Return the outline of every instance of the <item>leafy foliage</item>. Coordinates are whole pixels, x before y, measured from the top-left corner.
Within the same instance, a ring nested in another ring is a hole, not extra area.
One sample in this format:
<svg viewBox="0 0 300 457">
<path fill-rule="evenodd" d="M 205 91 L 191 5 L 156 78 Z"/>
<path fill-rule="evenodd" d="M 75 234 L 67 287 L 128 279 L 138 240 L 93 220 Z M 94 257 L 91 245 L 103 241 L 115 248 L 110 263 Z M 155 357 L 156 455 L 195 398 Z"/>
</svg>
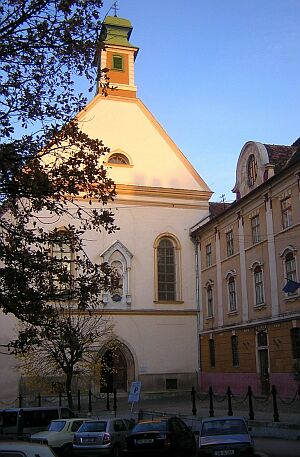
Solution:
<svg viewBox="0 0 300 457">
<path fill-rule="evenodd" d="M 101 292 L 115 286 L 117 278 L 108 265 L 94 264 L 85 254 L 83 237 L 86 231 L 91 230 L 112 232 L 116 230 L 113 213 L 105 206 L 115 197 L 115 184 L 109 177 L 101 159 L 109 151 L 100 140 L 88 137 L 79 127 L 75 114 L 86 105 L 86 97 L 77 92 L 78 78 L 83 78 L 90 83 L 90 91 L 97 80 L 97 90 L 105 94 L 109 84 L 106 72 L 91 66 L 102 45 L 98 37 L 101 26 L 100 18 L 101 0 L 4 0 L 0 5 L 0 238 L 0 308 L 5 313 L 13 313 L 23 324 L 18 340 L 8 343 L 15 353 L 23 353 L 42 346 L 45 340 L 62 338 L 67 344 L 67 340 L 53 333 L 55 325 L 58 331 L 78 332 L 78 322 L 73 329 L 71 323 L 75 320 L 66 320 L 65 308 L 71 306 L 73 311 L 92 313 L 93 309 L 101 309 Z M 53 231 L 48 228 L 53 225 L 58 228 Z"/>
</svg>

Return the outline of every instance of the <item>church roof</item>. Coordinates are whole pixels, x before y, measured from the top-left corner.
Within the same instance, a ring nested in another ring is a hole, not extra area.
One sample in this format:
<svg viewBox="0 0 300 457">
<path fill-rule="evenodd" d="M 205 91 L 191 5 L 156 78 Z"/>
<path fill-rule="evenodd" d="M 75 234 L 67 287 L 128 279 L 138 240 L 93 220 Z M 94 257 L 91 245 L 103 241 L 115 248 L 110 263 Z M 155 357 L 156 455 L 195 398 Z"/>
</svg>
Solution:
<svg viewBox="0 0 300 457">
<path fill-rule="evenodd" d="M 106 45 L 122 46 L 134 48 L 139 49 L 131 43 L 129 41 L 130 36 L 132 31 L 132 27 L 131 23 L 128 19 L 117 17 L 107 16 L 103 22 L 100 36 Z"/>
</svg>

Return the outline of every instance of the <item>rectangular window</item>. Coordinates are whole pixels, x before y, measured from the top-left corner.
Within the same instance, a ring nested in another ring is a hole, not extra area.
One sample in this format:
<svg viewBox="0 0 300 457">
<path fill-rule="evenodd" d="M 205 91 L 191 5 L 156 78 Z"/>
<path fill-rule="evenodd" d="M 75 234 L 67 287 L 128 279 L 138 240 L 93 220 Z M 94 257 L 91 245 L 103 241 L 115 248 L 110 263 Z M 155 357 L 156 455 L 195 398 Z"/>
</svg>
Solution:
<svg viewBox="0 0 300 457">
<path fill-rule="evenodd" d="M 291 334 L 292 350 L 292 354 L 294 359 L 296 359 L 300 358 L 300 328 L 296 327 L 292 329 L 291 330 Z"/>
<path fill-rule="evenodd" d="M 207 244 L 205 247 L 206 259 L 206 266 L 209 267 L 210 267 L 212 263 L 212 259 L 211 244 Z"/>
<path fill-rule="evenodd" d="M 72 246 L 72 241 L 68 242 L 68 235 L 63 232 L 58 236 L 58 238 L 54 239 L 50 246 L 52 258 L 55 263 L 52 278 L 54 288 L 56 288 L 61 291 L 65 292 L 69 291 L 72 287 L 73 278 L 74 274 L 74 249 Z M 59 236 L 61 239 L 59 240 Z"/>
<path fill-rule="evenodd" d="M 236 311 L 237 307 L 236 302 L 236 290 L 235 279 L 232 277 L 231 277 L 228 282 L 228 286 L 229 304 L 229 312 L 233 312 Z"/>
<path fill-rule="evenodd" d="M 215 367 L 215 343 L 213 338 L 209 339 L 209 349 L 210 361 L 210 365 L 211 367 Z"/>
<path fill-rule="evenodd" d="M 252 218 L 251 219 L 251 225 L 252 239 L 252 243 L 255 244 L 259 243 L 261 241 L 260 230 L 260 226 L 259 215 L 257 215 Z"/>
<path fill-rule="evenodd" d="M 234 334 L 231 338 L 232 359 L 233 368 L 234 367 L 238 367 L 239 365 L 239 356 L 238 341 L 238 337 L 235 335 Z"/>
<path fill-rule="evenodd" d="M 282 225 L 283 229 L 284 229 L 291 226 L 292 224 L 292 210 L 291 197 L 288 197 L 282 200 L 281 201 L 281 209 L 282 221 Z"/>
<path fill-rule="evenodd" d="M 227 256 L 232 256 L 234 253 L 233 236 L 233 232 L 231 229 L 230 231 L 226 233 L 226 242 Z"/>
<path fill-rule="evenodd" d="M 112 70 L 115 70 L 120 71 L 124 70 L 124 66 L 123 57 L 119 55 L 113 55 L 112 58 Z"/>
<path fill-rule="evenodd" d="M 64 269 L 70 273 L 71 273 L 72 265 L 73 253 L 71 247 L 71 245 L 67 243 L 62 243 L 60 244 L 53 244 L 52 249 L 52 254 L 53 258 L 57 258 L 56 259 L 61 261 L 61 268 Z"/>
<path fill-rule="evenodd" d="M 209 245 L 206 245 L 206 266 L 208 267 L 212 265 L 212 248 L 211 244 L 207 244 Z"/>
<path fill-rule="evenodd" d="M 264 303 L 264 294 L 263 277 L 263 273 L 261 267 L 257 267 L 254 271 L 254 275 L 255 295 L 255 303 L 256 305 L 260 305 Z"/>
<path fill-rule="evenodd" d="M 285 265 L 286 279 L 292 281 L 297 282 L 297 281 L 296 260 L 293 253 L 289 251 L 285 257 Z M 288 293 L 289 297 L 291 295 L 298 294 L 297 290 L 289 292 Z"/>
<path fill-rule="evenodd" d="M 166 390 L 176 390 L 178 389 L 178 385 L 177 378 L 172 379 L 171 377 L 170 379 L 166 379 Z"/>
</svg>

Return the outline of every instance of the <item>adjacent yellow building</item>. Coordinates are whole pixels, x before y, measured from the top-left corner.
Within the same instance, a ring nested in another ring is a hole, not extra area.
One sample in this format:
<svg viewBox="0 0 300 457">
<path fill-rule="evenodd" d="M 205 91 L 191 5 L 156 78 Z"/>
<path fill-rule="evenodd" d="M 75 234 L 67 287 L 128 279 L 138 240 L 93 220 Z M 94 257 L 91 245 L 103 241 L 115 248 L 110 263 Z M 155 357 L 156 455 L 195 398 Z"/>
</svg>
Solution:
<svg viewBox="0 0 300 457">
<path fill-rule="evenodd" d="M 200 339 L 200 389 L 206 391 L 211 384 L 216 391 L 224 392 L 229 385 L 235 393 L 245 393 L 249 384 L 256 393 L 267 393 L 273 383 L 282 395 L 292 395 L 297 387 L 295 379 L 295 365 L 300 355 L 300 289 L 286 293 L 282 290 L 289 280 L 299 282 L 300 218 L 300 154 L 298 141 L 292 146 L 267 145 L 250 141 L 245 144 L 238 159 L 234 191 L 237 198 L 233 204 L 211 204 L 209 219 L 203 220 L 191 229 L 191 235 L 197 246 L 199 287 L 198 292 Z"/>
</svg>

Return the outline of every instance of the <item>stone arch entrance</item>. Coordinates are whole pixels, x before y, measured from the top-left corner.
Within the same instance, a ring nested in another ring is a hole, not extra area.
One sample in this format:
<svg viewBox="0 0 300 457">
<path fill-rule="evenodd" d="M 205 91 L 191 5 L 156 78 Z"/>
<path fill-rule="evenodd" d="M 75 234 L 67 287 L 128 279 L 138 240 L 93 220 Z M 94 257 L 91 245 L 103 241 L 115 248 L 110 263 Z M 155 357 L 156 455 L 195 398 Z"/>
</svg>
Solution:
<svg viewBox="0 0 300 457">
<path fill-rule="evenodd" d="M 131 383 L 134 379 L 134 375 L 135 371 L 134 366 L 134 359 L 130 350 L 124 343 L 116 342 L 113 345 L 109 344 L 103 348 L 101 356 L 101 369 L 100 390 L 103 392 L 111 392 L 115 389 L 119 392 L 127 392 L 130 387 Z"/>
</svg>

